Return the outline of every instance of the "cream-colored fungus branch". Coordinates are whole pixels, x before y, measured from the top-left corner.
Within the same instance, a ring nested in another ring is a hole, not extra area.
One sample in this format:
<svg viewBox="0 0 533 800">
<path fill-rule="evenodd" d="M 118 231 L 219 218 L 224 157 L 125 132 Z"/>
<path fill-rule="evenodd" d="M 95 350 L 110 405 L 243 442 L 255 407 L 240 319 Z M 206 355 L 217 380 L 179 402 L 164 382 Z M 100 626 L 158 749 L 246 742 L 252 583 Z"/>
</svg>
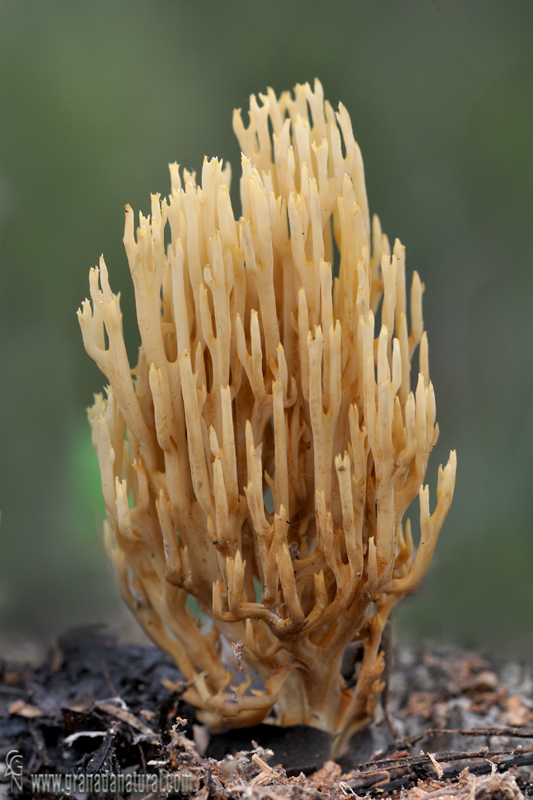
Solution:
<svg viewBox="0 0 533 800">
<path fill-rule="evenodd" d="M 85 301 L 79 314 L 85 347 L 109 380 L 106 400 L 99 394 L 89 413 L 107 510 L 106 541 L 125 599 L 150 637 L 173 658 L 189 684 L 186 697 L 213 728 L 254 725 L 274 713 L 277 724 L 306 723 L 341 734 L 339 742 L 372 720 L 382 685 L 381 632 L 396 601 L 422 581 L 452 499 L 456 466 L 455 452 L 439 473 L 436 510 L 430 513 L 428 488 L 423 486 L 428 460 L 438 435 L 422 313 L 423 284 L 414 272 L 408 313 L 404 247 L 397 240 L 392 251 L 376 217 L 370 222 L 362 161 L 345 107 L 334 113 L 318 81 L 277 97 L 272 91 L 251 100 L 248 127 L 235 111 L 234 126 L 242 151 L 241 218 L 236 221 L 229 196 L 230 169 L 215 159 L 204 161 L 200 188 L 193 175 L 171 164 L 172 192 L 166 200 L 153 195 L 151 214 L 135 228 L 133 211 L 127 206 L 124 242 L 134 285 L 141 344 L 138 366 L 130 368 L 123 339 L 119 297 L 111 292 L 105 261 L 90 273 L 91 301 Z M 340 673 L 344 650 L 350 642 L 361 641 L 364 651 L 354 688 L 348 688 Z M 236 678 L 229 670 L 222 640 L 241 643 L 245 672 Z M 415 555 L 406 510 L 419 495 L 421 538 Z M 420 369 L 413 391 L 409 364 L 418 347 Z M 188 607 L 188 596 L 195 597 L 204 622 Z M 340 255 L 338 275 L 334 275 L 334 241 Z"/>
</svg>

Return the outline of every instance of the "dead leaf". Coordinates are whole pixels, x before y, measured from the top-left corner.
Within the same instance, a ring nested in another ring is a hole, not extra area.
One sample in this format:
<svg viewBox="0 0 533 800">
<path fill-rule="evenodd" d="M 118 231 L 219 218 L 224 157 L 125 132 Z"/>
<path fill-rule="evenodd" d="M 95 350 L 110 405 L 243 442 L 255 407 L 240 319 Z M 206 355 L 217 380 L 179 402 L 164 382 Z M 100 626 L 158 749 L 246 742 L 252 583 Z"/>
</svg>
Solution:
<svg viewBox="0 0 533 800">
<path fill-rule="evenodd" d="M 8 707 L 9 714 L 15 714 L 30 719 L 44 716 L 43 712 L 37 707 L 33 705 L 25 703 L 23 700 L 17 700 Z"/>
<path fill-rule="evenodd" d="M 529 707 L 520 696 L 512 695 L 507 698 L 504 702 L 506 710 L 499 716 L 499 722 L 515 727 L 519 727 L 527 725 L 532 719 L 533 715 Z"/>
</svg>

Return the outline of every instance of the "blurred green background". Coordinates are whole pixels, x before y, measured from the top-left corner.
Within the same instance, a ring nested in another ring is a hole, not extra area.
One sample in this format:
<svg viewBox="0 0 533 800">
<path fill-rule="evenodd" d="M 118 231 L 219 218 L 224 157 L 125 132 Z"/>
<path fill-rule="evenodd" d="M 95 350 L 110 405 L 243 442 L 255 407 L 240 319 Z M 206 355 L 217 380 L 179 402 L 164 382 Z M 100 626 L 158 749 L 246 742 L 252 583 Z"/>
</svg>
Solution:
<svg viewBox="0 0 533 800">
<path fill-rule="evenodd" d="M 249 94 L 273 86 L 277 92 L 319 76 L 330 101 L 347 105 L 364 158 L 370 204 L 392 241 L 398 235 L 407 247 L 407 271 L 418 269 L 426 285 L 425 312 L 441 435 L 427 475 L 434 491 L 437 468 L 454 446 L 459 460 L 456 496 L 425 585 L 398 612 L 398 634 L 510 651 L 533 652 L 533 408 L 533 273 L 530 254 L 533 200 L 533 4 L 528 0 L 394 0 L 222 2 L 63 0 L 0 0 L 0 509 L 0 624 L 6 637 L 16 633 L 48 637 L 75 623 L 106 619 L 115 622 L 122 612 L 101 540 L 103 505 L 85 410 L 105 381 L 84 351 L 74 312 L 88 293 L 88 270 L 104 252 L 115 291 L 120 290 L 129 350 L 136 352 L 133 294 L 121 241 L 124 203 L 148 213 L 150 192 L 169 192 L 168 161 L 200 171 L 204 153 L 229 159 L 238 175 L 239 150 L 230 125 L 233 107 L 246 109 Z"/>
</svg>

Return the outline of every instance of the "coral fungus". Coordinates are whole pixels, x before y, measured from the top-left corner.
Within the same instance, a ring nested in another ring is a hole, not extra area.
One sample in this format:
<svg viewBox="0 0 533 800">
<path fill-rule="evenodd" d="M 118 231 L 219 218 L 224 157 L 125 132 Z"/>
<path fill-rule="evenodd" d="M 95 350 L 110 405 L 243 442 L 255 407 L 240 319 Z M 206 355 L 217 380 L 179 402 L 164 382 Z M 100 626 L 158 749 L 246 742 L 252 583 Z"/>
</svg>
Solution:
<svg viewBox="0 0 533 800">
<path fill-rule="evenodd" d="M 124 241 L 134 286 L 141 345 L 137 367 L 130 369 L 123 338 L 119 297 L 111 292 L 104 260 L 90 275 L 91 302 L 85 301 L 79 315 L 86 350 L 108 378 L 107 399 L 98 394 L 89 415 L 100 466 L 107 514 L 106 541 L 124 597 L 150 638 L 171 655 L 187 681 L 186 697 L 213 728 L 249 726 L 269 717 L 278 724 L 305 723 L 338 733 L 340 742 L 372 719 L 383 684 L 382 630 L 395 603 L 423 579 L 454 492 L 456 453 L 439 472 L 436 507 L 431 515 L 424 481 L 428 459 L 438 435 L 422 313 L 423 286 L 416 271 L 412 278 L 408 325 L 404 247 L 397 240 L 392 251 L 376 216 L 370 221 L 361 155 L 345 107 L 334 113 L 318 81 L 277 97 L 272 90 L 251 100 L 248 127 L 235 111 L 234 128 L 242 150 L 241 219 L 235 220 L 229 193 L 230 169 L 215 159 L 204 161 L 200 189 L 194 175 L 170 165 L 172 188 L 169 198 L 152 197 L 151 217 L 141 216 L 136 232 L 132 208 L 127 207 Z M 363 653 L 352 681 L 342 679 L 341 664 L 347 645 L 359 640 Z M 421 539 L 415 549 L 405 513 L 419 495 Z M 411 390 L 411 357 L 418 346 L 419 376 Z M 242 671 L 227 669 L 234 656 L 223 642 L 232 643 Z M 195 597 L 201 616 L 190 609 L 189 596 Z"/>
</svg>

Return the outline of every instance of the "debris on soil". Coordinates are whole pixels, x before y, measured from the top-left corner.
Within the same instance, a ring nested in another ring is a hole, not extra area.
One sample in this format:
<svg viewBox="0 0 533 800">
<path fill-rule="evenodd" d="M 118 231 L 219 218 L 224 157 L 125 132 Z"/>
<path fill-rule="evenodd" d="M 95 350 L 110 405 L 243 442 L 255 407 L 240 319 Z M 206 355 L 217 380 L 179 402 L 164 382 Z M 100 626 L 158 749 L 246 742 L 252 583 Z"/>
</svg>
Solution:
<svg viewBox="0 0 533 800">
<path fill-rule="evenodd" d="M 330 760 L 334 735 L 301 725 L 282 728 L 267 724 L 211 735 L 195 718 L 195 710 L 181 699 L 184 682 L 170 658 L 154 647 L 117 644 L 112 636 L 98 626 L 68 632 L 53 648 L 40 668 L 0 659 L 0 777 L 0 798 L 128 797 L 196 797 L 205 800 L 280 800 L 336 800 L 349 796 L 396 797 L 400 800 L 516 800 L 533 796 L 533 666 L 481 658 L 475 654 L 448 650 L 396 647 L 394 653 L 387 707 L 375 725 L 357 735 L 337 761 Z"/>
</svg>

